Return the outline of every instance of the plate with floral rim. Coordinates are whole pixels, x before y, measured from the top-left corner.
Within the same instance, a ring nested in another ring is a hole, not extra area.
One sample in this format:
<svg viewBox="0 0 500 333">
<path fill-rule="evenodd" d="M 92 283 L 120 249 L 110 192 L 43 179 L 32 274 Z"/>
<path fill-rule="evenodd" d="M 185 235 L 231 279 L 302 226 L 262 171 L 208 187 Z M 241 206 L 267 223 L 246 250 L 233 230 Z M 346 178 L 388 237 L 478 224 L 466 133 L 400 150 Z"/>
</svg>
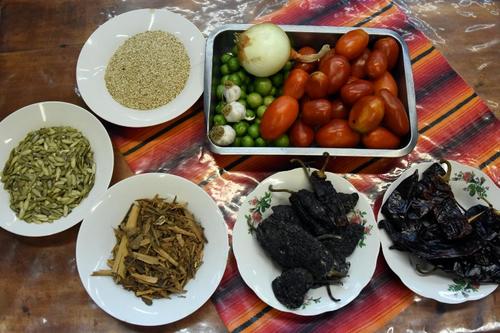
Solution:
<svg viewBox="0 0 500 333">
<path fill-rule="evenodd" d="M 379 230 L 380 238 L 384 257 L 390 267 L 407 287 L 419 295 L 445 303 L 454 304 L 481 299 L 493 292 L 499 286 L 493 283 L 481 284 L 470 282 L 439 270 L 427 275 L 422 275 L 417 272 L 413 265 L 419 262 L 418 258 L 406 252 L 390 249 L 392 241 L 384 230 Z M 452 169 L 449 184 L 458 203 L 466 209 L 478 204 L 484 204 L 480 197 L 487 198 L 496 208 L 500 207 L 500 191 L 493 181 L 483 172 L 472 167 L 453 161 L 449 161 Z M 389 186 L 383 197 L 382 206 L 390 195 L 402 181 L 418 170 L 420 174 L 435 162 L 424 162 L 414 164 Z M 385 218 L 380 209 L 377 218 L 378 223 Z"/>
<path fill-rule="evenodd" d="M 342 280 L 342 285 L 331 285 L 332 295 L 341 301 L 335 302 L 330 299 L 325 288 L 310 289 L 306 295 L 303 305 L 297 309 L 288 309 L 277 300 L 272 290 L 271 282 L 282 273 L 282 269 L 270 259 L 258 243 L 255 236 L 251 231 L 255 228 L 272 212 L 271 207 L 282 204 L 288 204 L 289 193 L 272 193 L 268 190 L 270 185 L 276 188 L 286 188 L 293 191 L 301 189 L 312 189 L 302 168 L 298 168 L 288 171 L 278 172 L 263 180 L 247 197 L 240 208 L 234 228 L 232 246 L 240 274 L 245 282 L 263 302 L 278 310 L 305 316 L 315 315 L 330 311 L 338 310 L 355 299 L 370 280 L 375 270 L 379 249 L 378 231 L 376 227 L 374 215 L 368 200 L 364 194 L 358 192 L 352 184 L 340 176 L 326 171 L 327 178 L 333 185 L 338 192 L 359 194 L 359 200 L 353 211 L 347 216 L 352 223 L 360 223 L 365 227 L 363 236 L 352 255 L 347 258 L 350 263 L 349 275 Z"/>
</svg>

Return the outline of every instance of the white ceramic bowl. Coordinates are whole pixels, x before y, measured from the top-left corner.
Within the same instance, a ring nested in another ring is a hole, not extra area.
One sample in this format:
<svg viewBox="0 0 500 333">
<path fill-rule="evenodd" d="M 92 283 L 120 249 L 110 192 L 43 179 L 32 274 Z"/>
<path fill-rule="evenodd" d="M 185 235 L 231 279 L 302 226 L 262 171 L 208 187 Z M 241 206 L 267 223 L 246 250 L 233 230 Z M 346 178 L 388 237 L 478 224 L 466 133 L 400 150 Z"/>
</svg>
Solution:
<svg viewBox="0 0 500 333">
<path fill-rule="evenodd" d="M 88 293 L 97 305 L 113 317 L 132 324 L 149 326 L 166 324 L 184 318 L 202 306 L 214 292 L 222 277 L 226 266 L 229 247 L 226 224 L 218 207 L 208 194 L 195 184 L 183 178 L 168 174 L 150 173 L 137 175 L 121 181 L 110 188 L 104 195 L 81 225 L 77 240 L 76 255 L 77 266 L 81 281 Z M 186 292 L 180 297 L 174 295 L 169 299 L 154 299 L 152 305 L 148 306 L 131 292 L 114 283 L 111 277 L 91 276 L 92 272 L 101 269 L 109 269 L 106 262 L 111 256 L 111 251 L 116 242 L 113 230 L 120 224 L 132 203 L 137 199 L 152 198 L 157 194 L 168 199 L 173 199 L 176 195 L 179 202 L 188 202 L 187 207 L 201 224 L 208 242 L 205 244 L 203 262 L 193 279 L 189 281 L 185 287 Z"/>
<path fill-rule="evenodd" d="M 113 171 L 113 151 L 111 141 L 105 129 L 98 119 L 87 110 L 72 104 L 54 101 L 37 103 L 22 108 L 8 116 L 0 122 L 0 172 L 9 158 L 10 153 L 29 132 L 43 127 L 60 126 L 70 126 L 80 131 L 89 141 L 94 154 L 94 158 L 96 165 L 96 176 L 94 186 L 86 198 L 65 217 L 50 223 L 39 224 L 26 222 L 17 218 L 16 214 L 9 206 L 9 195 L 0 181 L 0 227 L 18 235 L 29 236 L 48 236 L 66 230 L 81 221 L 90 211 L 98 199 L 107 190 Z"/>
<path fill-rule="evenodd" d="M 269 258 L 256 239 L 249 231 L 248 223 L 255 224 L 270 215 L 272 211 L 269 205 L 256 221 L 252 212 L 258 203 L 267 201 L 272 206 L 283 204 L 289 204 L 289 193 L 272 193 L 268 200 L 269 193 L 268 189 L 270 184 L 277 188 L 284 188 L 294 191 L 301 189 L 312 189 L 302 169 L 298 168 L 293 170 L 276 173 L 262 181 L 247 198 L 240 208 L 233 231 L 233 249 L 239 271 L 244 281 L 257 295 L 260 299 L 272 307 L 281 311 L 289 312 L 304 316 L 315 315 L 339 309 L 351 302 L 369 282 L 375 270 L 380 245 L 374 215 L 367 198 L 356 190 L 347 180 L 335 174 L 327 172 L 327 178 L 333 185 L 338 192 L 349 193 L 358 192 L 359 200 L 354 210 L 356 214 L 355 219 L 365 226 L 365 235 L 356 248 L 352 255 L 346 259 L 351 263 L 348 276 L 342 279 L 343 285 L 332 285 L 331 288 L 333 296 L 340 299 L 339 303 L 330 300 L 325 287 L 309 290 L 305 298 L 305 302 L 302 307 L 294 310 L 288 309 L 277 300 L 272 290 L 271 284 L 274 279 L 281 274 L 282 269 Z M 352 216 L 348 216 L 352 222 Z"/>
<path fill-rule="evenodd" d="M 155 125 L 173 119 L 187 110 L 195 103 L 203 91 L 204 52 L 205 40 L 203 36 L 196 26 L 182 16 L 171 12 L 165 9 L 142 9 L 128 12 L 112 18 L 98 28 L 89 38 L 84 45 L 79 56 L 76 71 L 77 84 L 82 97 L 88 106 L 98 115 L 108 121 L 119 125 L 131 127 L 142 127 Z M 175 99 L 163 106 L 150 110 L 137 110 L 126 107 L 115 101 L 106 88 L 104 77 L 107 64 L 114 53 L 128 38 L 139 33 L 154 30 L 161 30 L 173 34 L 183 42 L 189 56 L 191 67 L 189 77 L 183 90 Z"/>
<path fill-rule="evenodd" d="M 390 267 L 407 287 L 419 295 L 445 303 L 453 304 L 480 299 L 492 293 L 499 285 L 490 283 L 474 286 L 440 270 L 434 272 L 425 276 L 419 275 L 411 263 L 410 258 L 414 264 L 419 260 L 407 252 L 389 249 L 393 242 L 382 229 L 379 233 L 384 257 Z M 466 209 L 478 204 L 485 203 L 469 193 L 468 186 L 473 178 L 485 180 L 481 186 L 486 190 L 488 199 L 496 208 L 500 208 L 500 190 L 487 175 L 477 169 L 450 160 L 452 167 L 451 179 L 449 183 L 456 199 L 459 204 Z M 402 181 L 418 170 L 420 176 L 434 162 L 425 162 L 414 164 L 399 177 L 387 190 L 383 198 L 383 204 Z M 376 221 L 384 220 L 384 216 L 380 210 Z M 468 181 L 464 181 L 464 173 L 469 176 L 465 176 Z"/>
</svg>

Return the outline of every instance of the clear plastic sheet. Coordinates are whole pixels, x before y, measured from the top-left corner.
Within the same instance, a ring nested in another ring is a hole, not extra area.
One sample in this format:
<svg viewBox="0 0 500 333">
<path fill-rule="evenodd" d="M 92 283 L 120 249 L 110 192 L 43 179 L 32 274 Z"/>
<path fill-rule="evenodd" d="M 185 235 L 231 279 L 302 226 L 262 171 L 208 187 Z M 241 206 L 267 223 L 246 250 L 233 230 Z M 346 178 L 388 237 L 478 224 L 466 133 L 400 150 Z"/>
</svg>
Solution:
<svg viewBox="0 0 500 333">
<path fill-rule="evenodd" d="M 75 91 L 74 69 L 80 46 L 97 26 L 114 16 L 130 10 L 148 7 L 165 8 L 183 15 L 194 23 L 206 35 L 219 25 L 229 23 L 246 23 L 270 13 L 287 4 L 285 0 L 246 1 L 200 0 L 187 1 L 128 0 L 77 2 L 54 1 L 36 5 L 29 1 L 18 2 L 6 0 L 0 7 L 4 24 L 11 29 L 1 30 L 2 52 L 11 52 L 20 65 L 6 57 L 0 58 L 1 88 L 6 90 L 0 95 L 0 109 L 13 111 L 21 106 L 42 100 L 61 100 L 83 104 Z M 28 239 L 0 231 L 0 284 L 4 286 L 0 292 L 0 331 L 50 332 L 59 331 L 79 332 L 98 331 L 139 332 L 220 332 L 226 330 L 210 303 L 188 318 L 169 326 L 148 329 L 119 322 L 104 313 L 89 299 L 79 281 L 74 256 L 77 227 L 60 234 L 42 239 Z M 121 150 L 134 173 L 157 171 L 173 173 L 188 178 L 204 187 L 219 205 L 229 225 L 233 224 L 239 206 L 258 182 L 274 172 L 295 167 L 279 158 L 267 157 L 250 164 L 244 161 L 237 165 L 209 152 L 204 144 L 204 122 L 196 120 L 201 112 L 194 112 L 188 130 L 194 133 L 184 142 L 161 149 L 161 138 L 151 139 L 145 149 L 132 150 L 151 135 L 145 135 L 139 130 L 114 127 L 107 124 L 117 148 Z M 407 1 L 395 0 L 396 4 L 404 9 L 410 23 L 422 31 L 447 58 L 453 66 L 498 115 L 500 111 L 499 87 L 496 77 L 500 71 L 498 56 L 500 4 L 494 1 L 427 1 Z M 413 304 L 382 328 L 380 332 L 492 332 L 500 330 L 499 303 L 499 291 L 480 301 L 451 306 L 415 296 Z M 379 173 L 347 174 L 346 177 L 375 203 L 390 182 L 397 178 L 411 161 L 405 158 L 384 165 Z M 457 159 L 467 164 L 477 165 L 476 156 L 455 150 L 444 152 L 436 150 L 436 154 L 414 152 L 412 160 L 431 160 L 442 157 Z M 498 170 L 493 162 L 486 169 L 496 183 L 500 183 Z M 355 17 L 364 18 L 345 0 L 344 11 Z M 332 163 L 330 170 L 341 173 L 348 171 L 336 165 L 347 160 L 340 158 Z M 30 11 L 43 19 L 50 28 L 41 30 L 40 19 L 28 20 Z M 117 160 L 121 174 L 115 180 L 128 176 L 123 160 Z M 314 0 L 302 0 L 304 8 L 314 4 Z M 315 158 L 305 161 L 314 164 Z M 13 70 L 7 74 L 2 68 Z M 77 12 L 70 6 L 79 6 Z M 430 139 L 423 134 L 422 140 Z M 50 48 L 58 51 L 51 54 Z M 40 56 L 33 60 L 33 54 Z M 19 85 L 24 90 L 16 90 Z"/>
</svg>

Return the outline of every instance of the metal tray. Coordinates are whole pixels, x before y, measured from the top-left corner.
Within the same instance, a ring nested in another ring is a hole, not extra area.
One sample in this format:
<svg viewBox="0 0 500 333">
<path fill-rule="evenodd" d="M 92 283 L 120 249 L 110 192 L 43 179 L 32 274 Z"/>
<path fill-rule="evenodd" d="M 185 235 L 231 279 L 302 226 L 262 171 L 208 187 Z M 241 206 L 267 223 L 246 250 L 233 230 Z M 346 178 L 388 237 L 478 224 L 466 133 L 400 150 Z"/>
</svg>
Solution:
<svg viewBox="0 0 500 333">
<path fill-rule="evenodd" d="M 212 32 L 208 38 L 206 45 L 204 87 L 204 108 L 206 120 L 206 130 L 210 148 L 214 153 L 230 155 L 322 155 L 325 151 L 334 156 L 388 157 L 398 157 L 410 154 L 417 142 L 418 135 L 414 85 L 408 47 L 400 35 L 393 31 L 388 29 L 363 28 L 370 36 L 370 45 L 377 39 L 388 36 L 395 38 L 399 42 L 401 53 L 398 63 L 392 71 L 399 88 L 399 96 L 409 115 L 410 127 L 410 133 L 402 140 L 404 147 L 397 149 L 338 148 L 308 147 L 304 148 L 294 147 L 225 147 L 214 144 L 208 136 L 210 125 L 210 116 L 215 113 L 216 96 L 212 84 L 213 67 L 220 66 L 219 60 L 221 55 L 231 49 L 234 44 L 234 33 L 241 32 L 249 28 L 251 24 L 228 24 L 220 27 Z M 302 46 L 309 45 L 318 49 L 325 43 L 334 44 L 339 37 L 350 30 L 360 29 L 353 27 L 306 26 L 290 25 L 279 25 L 288 34 L 294 48 L 298 49 Z"/>
</svg>

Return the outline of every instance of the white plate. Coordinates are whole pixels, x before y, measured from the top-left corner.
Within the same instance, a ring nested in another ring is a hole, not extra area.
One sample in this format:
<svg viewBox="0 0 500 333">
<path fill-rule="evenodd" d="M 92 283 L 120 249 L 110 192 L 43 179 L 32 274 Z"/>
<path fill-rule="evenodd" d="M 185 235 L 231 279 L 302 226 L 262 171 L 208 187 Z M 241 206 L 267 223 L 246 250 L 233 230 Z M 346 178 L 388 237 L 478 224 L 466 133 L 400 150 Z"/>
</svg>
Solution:
<svg viewBox="0 0 500 333">
<path fill-rule="evenodd" d="M 109 185 L 113 170 L 113 151 L 111 141 L 105 129 L 98 119 L 88 111 L 78 106 L 67 103 L 54 101 L 37 103 L 22 108 L 8 116 L 0 122 L 0 171 L 2 171 L 9 157 L 10 153 L 29 132 L 43 127 L 58 126 L 70 126 L 81 131 L 89 141 L 94 154 L 94 158 L 96 165 L 96 176 L 94 186 L 87 196 L 78 206 L 73 209 L 69 215 L 53 222 L 39 224 L 26 222 L 17 218 L 16 214 L 9 206 L 9 195 L 0 181 L 0 226 L 10 232 L 25 236 L 47 236 L 63 231 L 77 224 L 88 214 L 98 198 L 105 192 Z"/>
<path fill-rule="evenodd" d="M 409 261 L 418 262 L 415 257 L 406 252 L 388 249 L 393 244 L 385 231 L 379 231 L 384 257 L 390 267 L 407 287 L 419 295 L 445 303 L 453 304 L 480 299 L 487 296 L 497 288 L 497 284 L 483 284 L 476 286 L 465 283 L 452 275 L 439 270 L 431 274 L 424 276 L 418 274 Z M 469 194 L 468 186 L 471 179 L 484 180 L 482 186 L 487 192 L 487 198 L 496 208 L 500 207 L 500 191 L 487 175 L 477 169 L 450 160 L 452 167 L 452 172 L 449 184 L 458 203 L 467 209 L 477 204 L 484 204 L 484 202 Z M 420 175 L 434 162 L 424 162 L 413 165 L 400 176 L 387 190 L 383 198 L 383 204 L 398 185 L 418 169 Z M 384 220 L 384 216 L 380 210 L 376 221 Z M 464 173 L 469 182 L 464 181 Z"/>
<path fill-rule="evenodd" d="M 262 181 L 247 198 L 239 210 L 236 223 L 233 230 L 233 249 L 239 271 L 244 281 L 257 295 L 260 299 L 275 309 L 300 315 L 315 315 L 334 310 L 338 310 L 352 301 L 369 282 L 375 270 L 379 249 L 379 243 L 378 234 L 372 209 L 366 197 L 360 193 L 345 179 L 332 173 L 327 172 L 327 178 L 333 185 L 338 192 L 349 193 L 358 192 L 359 200 L 355 208 L 357 220 L 365 225 L 367 233 L 352 255 L 346 259 L 351 263 L 348 277 L 344 278 L 342 286 L 331 285 L 332 295 L 342 301 L 334 302 L 329 298 L 325 287 L 309 290 L 306 295 L 304 305 L 300 308 L 293 310 L 287 308 L 276 299 L 272 290 L 271 284 L 274 279 L 281 274 L 282 270 L 279 266 L 273 263 L 258 243 L 255 236 L 249 233 L 247 218 L 254 224 L 272 214 L 271 208 L 266 209 L 259 219 L 258 213 L 251 214 L 258 201 L 264 201 L 270 184 L 277 188 L 284 188 L 292 190 L 312 189 L 302 168 L 298 168 L 293 170 L 276 173 Z M 270 200 L 270 205 L 289 204 L 287 193 L 271 193 Z"/>
<path fill-rule="evenodd" d="M 196 26 L 182 16 L 171 12 L 165 9 L 142 9 L 128 12 L 112 18 L 98 28 L 89 38 L 84 45 L 79 56 L 76 71 L 78 88 L 85 102 L 96 114 L 110 122 L 123 126 L 134 127 L 142 127 L 155 125 L 174 118 L 186 111 L 195 103 L 203 91 L 204 50 L 205 39 Z M 104 77 L 107 64 L 114 53 L 128 38 L 139 33 L 154 30 L 161 30 L 173 34 L 183 42 L 189 56 L 191 67 L 189 77 L 183 90 L 176 98 L 164 106 L 150 110 L 137 110 L 126 107 L 115 101 L 109 93 L 106 87 Z"/>
<path fill-rule="evenodd" d="M 229 247 L 226 225 L 219 209 L 213 200 L 197 185 L 183 178 L 168 174 L 151 173 L 137 175 L 121 181 L 108 190 L 81 225 L 77 240 L 76 253 L 77 266 L 80 278 L 87 292 L 98 306 L 113 317 L 133 324 L 149 326 L 166 324 L 184 318 L 202 306 L 214 292 L 222 277 L 226 266 Z M 177 196 L 178 202 L 188 202 L 187 207 L 201 224 L 208 242 L 205 244 L 203 262 L 193 279 L 189 281 L 185 287 L 187 291 L 182 297 L 174 296 L 170 299 L 154 299 L 152 305 L 148 306 L 131 292 L 114 283 L 111 277 L 91 276 L 92 272 L 102 269 L 109 269 L 106 262 L 111 256 L 111 251 L 116 242 L 113 229 L 118 226 L 126 214 L 130 206 L 136 199 L 153 198 L 157 194 L 170 200 Z"/>
</svg>

